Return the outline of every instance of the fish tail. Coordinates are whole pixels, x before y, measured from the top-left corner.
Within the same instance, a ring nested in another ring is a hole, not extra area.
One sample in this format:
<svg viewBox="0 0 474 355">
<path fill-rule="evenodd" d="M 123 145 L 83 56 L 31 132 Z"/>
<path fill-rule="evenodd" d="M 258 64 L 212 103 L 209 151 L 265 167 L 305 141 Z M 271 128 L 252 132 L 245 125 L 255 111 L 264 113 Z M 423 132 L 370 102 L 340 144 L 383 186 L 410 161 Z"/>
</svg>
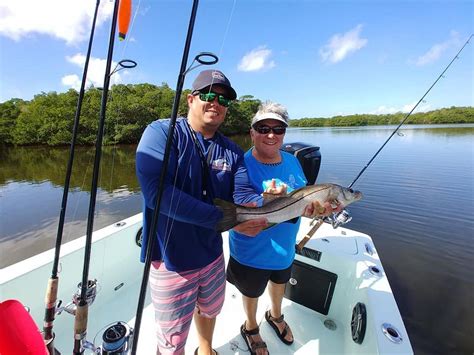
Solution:
<svg viewBox="0 0 474 355">
<path fill-rule="evenodd" d="M 236 213 L 237 206 L 230 202 L 218 198 L 214 199 L 214 203 L 218 209 L 222 211 L 224 217 L 217 223 L 216 228 L 217 232 L 222 232 L 228 230 L 232 228 L 238 224 L 237 217 L 237 211 Z"/>
</svg>

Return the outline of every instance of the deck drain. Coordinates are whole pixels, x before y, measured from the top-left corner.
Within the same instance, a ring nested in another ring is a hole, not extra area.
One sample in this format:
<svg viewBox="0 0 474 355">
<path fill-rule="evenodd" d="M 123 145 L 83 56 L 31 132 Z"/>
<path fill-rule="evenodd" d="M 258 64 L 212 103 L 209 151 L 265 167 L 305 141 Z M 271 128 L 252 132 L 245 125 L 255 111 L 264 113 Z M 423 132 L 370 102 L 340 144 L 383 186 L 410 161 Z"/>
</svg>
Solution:
<svg viewBox="0 0 474 355">
<path fill-rule="evenodd" d="M 399 331 L 392 325 L 388 323 L 383 323 L 382 326 L 382 330 L 384 335 L 392 342 L 396 344 L 400 344 L 403 340 L 401 336 Z"/>
<path fill-rule="evenodd" d="M 370 266 L 369 269 L 370 273 L 371 273 L 376 276 L 381 276 L 381 271 L 378 267 L 374 266 Z"/>
<path fill-rule="evenodd" d="M 326 319 L 324 322 L 325 327 L 328 329 L 333 331 L 337 329 L 337 326 L 335 322 L 334 321 L 330 319 Z"/>
</svg>

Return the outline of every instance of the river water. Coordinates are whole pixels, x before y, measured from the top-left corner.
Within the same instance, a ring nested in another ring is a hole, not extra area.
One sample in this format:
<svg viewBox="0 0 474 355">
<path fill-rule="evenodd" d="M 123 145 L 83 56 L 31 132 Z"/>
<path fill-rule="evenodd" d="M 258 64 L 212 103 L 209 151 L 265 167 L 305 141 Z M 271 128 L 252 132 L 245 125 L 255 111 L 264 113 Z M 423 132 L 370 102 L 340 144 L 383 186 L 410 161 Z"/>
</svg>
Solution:
<svg viewBox="0 0 474 355">
<path fill-rule="evenodd" d="M 474 350 L 474 134 L 474 125 L 435 126 L 403 126 L 354 185 L 365 194 L 363 200 L 348 207 L 353 219 L 346 227 L 370 234 L 379 253 L 416 354 L 472 354 Z M 8 265 L 54 247 L 68 152 L 67 148 L 0 147 L 0 264 L 2 268 Z M 345 128 L 289 128 L 284 142 L 301 142 L 319 146 L 323 155 L 318 181 L 349 185 L 393 130 L 393 126 Z M 104 147 L 94 226 L 95 230 L 141 211 L 141 196 L 135 173 L 134 160 L 135 146 Z M 80 148 L 76 155 L 64 232 L 64 243 L 85 234 L 94 153 L 93 148 Z M 248 137 L 234 138 L 245 150 L 251 145 Z"/>
</svg>

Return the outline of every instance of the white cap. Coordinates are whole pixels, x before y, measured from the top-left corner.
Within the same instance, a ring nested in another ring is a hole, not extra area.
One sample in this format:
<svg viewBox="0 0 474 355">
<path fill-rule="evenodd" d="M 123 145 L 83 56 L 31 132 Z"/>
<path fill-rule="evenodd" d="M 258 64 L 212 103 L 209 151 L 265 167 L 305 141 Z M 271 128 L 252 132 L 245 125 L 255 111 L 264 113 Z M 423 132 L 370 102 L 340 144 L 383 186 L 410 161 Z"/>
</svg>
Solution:
<svg viewBox="0 0 474 355">
<path fill-rule="evenodd" d="M 251 125 L 253 126 L 260 121 L 268 119 L 272 119 L 277 120 L 281 122 L 286 126 L 288 126 L 288 122 L 287 121 L 288 117 L 286 115 L 286 117 L 274 112 L 260 112 L 259 110 L 253 118 Z"/>
</svg>

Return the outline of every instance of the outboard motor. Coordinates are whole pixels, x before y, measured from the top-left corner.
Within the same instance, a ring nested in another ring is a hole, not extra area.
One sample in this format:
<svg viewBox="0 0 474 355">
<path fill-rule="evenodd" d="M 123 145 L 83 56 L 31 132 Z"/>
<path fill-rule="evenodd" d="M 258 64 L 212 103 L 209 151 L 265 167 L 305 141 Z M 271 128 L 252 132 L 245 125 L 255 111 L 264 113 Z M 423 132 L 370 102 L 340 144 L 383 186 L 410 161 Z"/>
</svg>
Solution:
<svg viewBox="0 0 474 355">
<path fill-rule="evenodd" d="M 314 184 L 318 175 L 320 169 L 321 161 L 320 147 L 312 146 L 304 143 L 297 142 L 293 143 L 283 143 L 281 150 L 289 153 L 297 157 L 302 167 L 309 185 Z"/>
</svg>

